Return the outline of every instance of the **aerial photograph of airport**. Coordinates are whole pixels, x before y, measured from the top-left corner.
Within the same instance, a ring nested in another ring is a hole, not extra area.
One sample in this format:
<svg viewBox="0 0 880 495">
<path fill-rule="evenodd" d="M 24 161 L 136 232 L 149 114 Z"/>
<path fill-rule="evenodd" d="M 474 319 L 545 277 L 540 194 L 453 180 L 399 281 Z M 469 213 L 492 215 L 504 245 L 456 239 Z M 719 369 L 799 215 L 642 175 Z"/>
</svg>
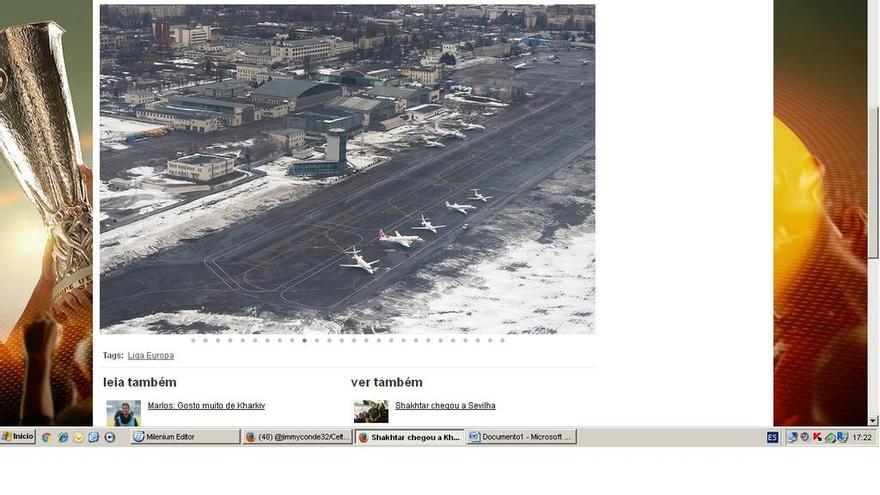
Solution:
<svg viewBox="0 0 880 495">
<path fill-rule="evenodd" d="M 595 10 L 590 5 L 124 5 L 100 6 L 100 327 L 107 334 L 554 334 L 595 332 Z"/>
</svg>

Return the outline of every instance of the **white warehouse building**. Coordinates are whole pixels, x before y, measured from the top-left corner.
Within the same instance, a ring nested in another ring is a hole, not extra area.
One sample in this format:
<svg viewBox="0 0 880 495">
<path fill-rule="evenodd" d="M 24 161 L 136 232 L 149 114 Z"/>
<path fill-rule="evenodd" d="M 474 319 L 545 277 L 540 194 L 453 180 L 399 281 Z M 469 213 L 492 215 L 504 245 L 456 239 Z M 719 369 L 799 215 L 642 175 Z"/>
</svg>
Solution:
<svg viewBox="0 0 880 495">
<path fill-rule="evenodd" d="M 212 180 L 228 174 L 234 171 L 235 163 L 235 159 L 221 156 L 197 153 L 169 160 L 168 159 L 166 173 L 169 175 L 184 178 L 201 182 L 208 182 Z"/>
</svg>

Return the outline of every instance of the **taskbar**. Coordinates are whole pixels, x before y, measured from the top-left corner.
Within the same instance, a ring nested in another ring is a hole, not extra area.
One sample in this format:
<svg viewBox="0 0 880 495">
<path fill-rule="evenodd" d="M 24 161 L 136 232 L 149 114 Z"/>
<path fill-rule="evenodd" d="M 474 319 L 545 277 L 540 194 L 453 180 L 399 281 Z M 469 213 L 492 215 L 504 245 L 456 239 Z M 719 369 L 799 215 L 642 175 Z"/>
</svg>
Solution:
<svg viewBox="0 0 880 495">
<path fill-rule="evenodd" d="M 399 428 L 377 426 L 350 428 L 81 428 L 0 428 L 0 447 L 125 447 L 180 446 L 354 446 L 362 447 L 413 446 L 441 447 L 446 446 L 479 447 L 518 446 L 627 447 L 844 447 L 852 446 L 874 447 L 878 445 L 876 428 L 657 428 Z"/>
</svg>

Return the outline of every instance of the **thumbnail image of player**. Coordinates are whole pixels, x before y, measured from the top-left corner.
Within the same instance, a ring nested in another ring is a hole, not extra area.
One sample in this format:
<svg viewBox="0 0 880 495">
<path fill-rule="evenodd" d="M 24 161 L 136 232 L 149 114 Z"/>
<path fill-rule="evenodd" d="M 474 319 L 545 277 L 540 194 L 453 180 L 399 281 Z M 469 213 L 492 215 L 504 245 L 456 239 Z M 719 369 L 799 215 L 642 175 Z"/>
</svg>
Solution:
<svg viewBox="0 0 880 495">
<path fill-rule="evenodd" d="M 122 402 L 113 417 L 113 426 L 118 427 L 135 427 L 140 426 L 140 424 L 132 409 L 131 404 L 127 402 Z"/>
</svg>

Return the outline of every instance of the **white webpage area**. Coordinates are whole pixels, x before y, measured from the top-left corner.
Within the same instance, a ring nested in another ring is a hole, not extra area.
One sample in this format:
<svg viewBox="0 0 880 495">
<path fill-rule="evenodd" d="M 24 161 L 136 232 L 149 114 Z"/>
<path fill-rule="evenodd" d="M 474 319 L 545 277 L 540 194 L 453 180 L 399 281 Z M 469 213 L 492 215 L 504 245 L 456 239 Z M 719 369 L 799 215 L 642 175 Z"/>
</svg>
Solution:
<svg viewBox="0 0 880 495">
<path fill-rule="evenodd" d="M 703 426 L 726 425 L 749 426 L 770 424 L 770 408 L 753 400 L 754 390 L 741 386 L 742 378 L 730 373 L 726 382 L 705 363 L 703 372 L 670 373 L 679 352 L 673 349 L 656 348 L 648 369 L 626 359 L 612 359 L 602 355 L 603 338 L 591 335 L 555 336 L 384 336 L 268 335 L 224 336 L 103 336 L 95 350 L 95 425 L 113 425 L 106 404 L 139 401 L 141 427 L 203 426 L 350 426 L 354 418 L 353 403 L 365 400 L 388 401 L 390 426 L 623 426 L 632 425 Z M 633 358 L 643 354 L 633 348 Z"/>
<path fill-rule="evenodd" d="M 96 335 L 94 353 L 94 407 L 96 424 L 107 424 L 106 401 L 140 400 L 144 426 L 352 426 L 353 400 L 389 400 L 391 426 L 759 426 L 772 424 L 773 387 L 772 310 L 772 49 L 772 3 L 754 2 L 749 9 L 711 9 L 687 30 L 666 29 L 655 20 L 687 14 L 692 6 L 640 2 L 637 16 L 625 2 L 602 2 L 597 15 L 596 197 L 596 285 L 595 334 L 583 335 L 479 335 L 424 335 L 345 335 Z M 148 402 L 265 402 L 263 411 L 210 412 L 150 411 Z M 395 401 L 493 402 L 492 411 L 395 411 Z M 383 388 L 352 386 L 352 378 L 419 378 L 423 386 Z M 103 386 L 106 379 L 175 379 L 175 387 Z M 174 353 L 174 361 L 133 361 L 106 358 L 107 354 Z M 733 26 L 748 26 L 752 36 L 734 36 Z M 662 39 L 662 43 L 647 47 L 644 39 Z"/>
</svg>

